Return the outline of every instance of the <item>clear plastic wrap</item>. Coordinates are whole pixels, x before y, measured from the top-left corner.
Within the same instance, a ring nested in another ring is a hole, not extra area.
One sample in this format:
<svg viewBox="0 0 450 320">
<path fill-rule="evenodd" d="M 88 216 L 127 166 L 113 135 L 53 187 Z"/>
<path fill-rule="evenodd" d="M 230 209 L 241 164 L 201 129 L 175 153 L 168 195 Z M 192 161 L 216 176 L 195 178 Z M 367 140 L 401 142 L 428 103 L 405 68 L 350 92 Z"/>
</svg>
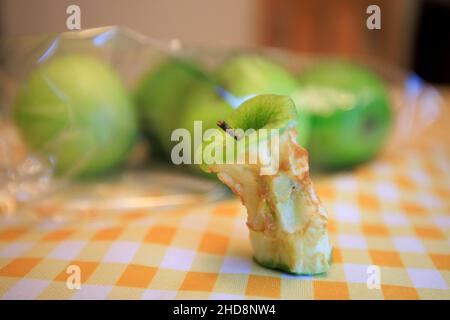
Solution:
<svg viewBox="0 0 450 320">
<path fill-rule="evenodd" d="M 94 57 L 107 63 L 118 76 L 128 92 L 132 92 L 143 75 L 169 56 L 181 62 L 195 59 L 207 70 L 212 70 L 228 57 L 236 52 L 250 52 L 265 56 L 280 63 L 294 74 L 298 74 L 315 62 L 326 57 L 307 56 L 272 48 L 250 48 L 240 49 L 218 48 L 205 48 L 185 46 L 178 40 L 164 42 L 151 39 L 129 29 L 120 27 L 107 27 L 53 35 L 2 39 L 3 59 L 3 68 L 0 72 L 1 83 L 0 132 L 0 213 L 11 213 L 21 209 L 45 214 L 57 211 L 68 211 L 88 210 L 93 207 L 108 210 L 118 210 L 191 204 L 213 200 L 223 195 L 222 189 L 214 182 L 190 176 L 177 169 L 151 164 L 158 152 L 137 129 L 135 143 L 120 160 L 114 161 L 112 169 L 90 175 L 89 179 L 78 179 L 76 164 L 96 162 L 100 156 L 94 152 L 100 147 L 94 143 L 88 147 L 92 152 L 79 152 L 70 157 L 75 166 L 59 170 L 57 156 L 47 149 L 43 152 L 30 147 L 23 137 L 22 129 L 18 127 L 15 111 L 21 91 L 31 72 L 42 65 L 56 58 L 74 54 Z M 441 99 L 438 91 L 413 74 L 380 64 L 363 62 L 383 78 L 389 90 L 394 111 L 394 125 L 384 151 L 397 150 L 412 140 L 436 119 L 440 111 Z M 42 83 L 59 99 L 62 105 L 69 105 L 70 94 L 52 86 L 52 82 L 47 80 L 44 72 Z M 50 140 L 73 134 L 70 130 L 71 122 L 61 129 Z M 51 119 L 55 117 L 52 108 L 43 106 L 42 112 L 48 112 Z M 230 104 L 240 99 L 228 93 L 227 99 Z M 61 67 L 62 78 L 73 76 Z M 107 122 L 106 114 L 100 114 L 99 123 Z M 128 133 L 121 133 L 111 138 L 114 146 L 114 140 Z M 136 127 L 140 126 L 140 115 L 136 113 Z M 203 74 L 207 81 L 214 81 Z M 122 113 L 116 118 L 125 118 Z M 23 118 L 30 122 L 27 114 Z"/>
</svg>

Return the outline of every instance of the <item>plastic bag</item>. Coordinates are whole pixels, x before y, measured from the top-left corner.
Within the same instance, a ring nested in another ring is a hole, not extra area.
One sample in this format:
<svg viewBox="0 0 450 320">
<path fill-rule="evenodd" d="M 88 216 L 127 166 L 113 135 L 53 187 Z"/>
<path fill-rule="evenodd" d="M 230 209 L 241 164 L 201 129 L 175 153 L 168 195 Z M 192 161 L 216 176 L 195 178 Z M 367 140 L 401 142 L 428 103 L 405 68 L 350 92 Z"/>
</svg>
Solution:
<svg viewBox="0 0 450 320">
<path fill-rule="evenodd" d="M 102 111 L 88 136 L 101 136 L 97 140 L 93 138 L 88 152 L 74 152 L 69 155 L 63 170 L 58 167 L 65 155 L 57 149 L 46 148 L 44 152 L 29 147 L 19 123 L 39 128 L 28 133 L 28 140 L 40 140 L 36 133 L 48 130 L 34 122 L 32 115 L 26 113 L 18 116 L 14 108 L 20 108 L 21 91 L 29 76 L 37 68 L 65 56 L 81 55 L 105 62 L 111 70 L 87 64 L 86 72 L 96 73 L 101 78 L 101 73 L 110 72 L 118 75 L 109 92 L 114 95 L 123 88 L 124 96 L 132 92 L 143 75 L 169 57 L 181 63 L 194 59 L 200 63 L 205 70 L 213 70 L 231 55 L 237 52 L 250 52 L 267 57 L 283 65 L 294 74 L 299 74 L 307 67 L 324 58 L 301 55 L 279 49 L 269 48 L 238 49 L 222 48 L 206 48 L 185 46 L 178 40 L 163 42 L 148 38 L 127 28 L 107 27 L 53 35 L 7 39 L 2 40 L 4 67 L 1 71 L 0 144 L 0 212 L 10 213 L 22 208 L 26 211 L 32 209 L 46 213 L 61 210 L 87 210 L 93 207 L 109 210 L 123 210 L 147 207 L 159 207 L 209 201 L 223 195 L 216 183 L 189 177 L 181 178 L 177 175 L 158 175 L 162 168 L 147 165 L 153 157 L 148 157 L 154 146 L 149 145 L 139 128 L 140 116 L 137 112 L 134 120 L 136 141 L 130 142 L 133 146 L 117 159 L 98 160 L 107 152 L 99 152 L 105 130 L 101 131 L 98 127 L 107 126 L 117 118 L 119 128 L 126 126 L 119 121 L 133 119 L 123 112 L 109 118 L 108 112 Z M 439 114 L 441 99 L 437 89 L 424 83 L 416 76 L 395 68 L 364 62 L 382 76 L 389 89 L 395 114 L 395 121 L 391 137 L 384 150 L 395 150 L 412 140 L 424 128 L 432 124 Z M 77 76 L 78 68 L 70 74 L 70 60 L 67 68 L 61 65 L 60 70 L 46 71 L 36 77 L 37 87 L 44 85 L 59 103 L 67 108 L 68 114 L 80 112 L 73 106 L 67 107 L 78 93 L 61 91 L 46 77 L 52 72 L 60 75 L 58 81 L 64 83 L 65 79 Z M 81 162 L 91 164 L 97 162 L 114 162 L 107 170 L 96 172 L 94 164 L 87 181 L 77 179 Z M 51 144 L 53 140 L 68 139 L 80 133 L 80 129 L 74 130 L 69 121 L 45 142 Z M 103 139 L 108 141 L 106 150 L 113 150 L 127 131 L 120 132 L 115 129 L 114 134 Z M 243 100 L 212 83 L 227 101 L 235 107 Z M 55 119 L 57 112 L 50 106 L 40 106 L 35 112 L 47 112 L 50 119 Z M 24 104 L 31 104 L 27 99 L 38 101 L 46 98 L 30 96 L 24 99 Z M 103 88 L 99 88 L 95 98 L 101 100 Z M 90 89 L 98 85 L 98 81 L 92 81 Z M 75 82 L 82 89 L 84 80 Z M 76 144 L 68 152 L 77 150 Z M 161 188 L 166 191 L 161 198 Z M 70 119 L 70 115 L 64 115 L 64 119 Z M 163 172 L 174 171 L 163 168 Z M 154 156 L 159 150 L 153 150 Z"/>
</svg>

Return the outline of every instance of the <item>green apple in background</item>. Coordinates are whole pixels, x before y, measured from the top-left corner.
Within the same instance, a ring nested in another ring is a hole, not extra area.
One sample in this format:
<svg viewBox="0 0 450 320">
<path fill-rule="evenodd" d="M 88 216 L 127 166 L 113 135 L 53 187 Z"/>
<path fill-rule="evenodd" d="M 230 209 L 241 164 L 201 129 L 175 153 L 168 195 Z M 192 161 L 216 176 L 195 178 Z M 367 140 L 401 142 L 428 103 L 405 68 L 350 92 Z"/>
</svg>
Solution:
<svg viewBox="0 0 450 320">
<path fill-rule="evenodd" d="M 219 129 L 216 124 L 218 120 L 226 119 L 233 109 L 231 105 L 224 100 L 215 90 L 215 88 L 208 83 L 199 83 L 193 87 L 191 93 L 187 96 L 185 104 L 183 104 L 183 112 L 179 122 L 179 127 L 187 129 L 190 133 L 193 140 L 194 136 L 194 121 L 202 121 L 202 128 L 203 134 L 210 128 Z M 200 170 L 197 165 L 192 165 L 188 167 L 198 173 L 215 177 L 215 175 L 207 174 Z M 192 143 L 191 148 L 191 155 L 194 155 L 195 147 Z M 178 142 L 171 142 L 172 146 Z"/>
<path fill-rule="evenodd" d="M 124 161 L 133 145 L 137 135 L 137 118 L 133 103 L 118 75 L 108 64 L 94 57 L 82 55 L 69 55 L 53 58 L 39 66 L 27 77 L 18 96 L 14 110 L 14 118 L 26 141 L 32 149 L 51 155 L 55 160 L 57 173 L 79 176 L 89 176 L 105 172 L 115 167 Z"/>
<path fill-rule="evenodd" d="M 238 54 L 230 57 L 217 69 L 216 74 L 218 83 L 226 90 L 238 97 L 243 97 L 256 94 L 273 94 L 290 96 L 295 102 L 296 96 L 294 94 L 298 88 L 298 80 L 292 75 L 282 66 L 262 56 L 246 53 L 248 54 Z M 298 141 L 302 146 L 307 147 L 309 139 L 309 122 L 308 115 L 304 113 L 302 109 L 297 108 L 298 120 L 297 128 L 298 134 Z"/>
<path fill-rule="evenodd" d="M 336 169 L 349 167 L 363 162 L 372 159 L 384 144 L 387 138 L 392 120 L 391 108 L 387 91 L 381 79 L 374 73 L 359 65 L 341 61 L 329 61 L 316 64 L 303 72 L 299 79 L 301 87 L 297 92 L 295 100 L 299 107 L 311 115 L 311 137 L 309 146 L 310 160 L 312 166 L 324 169 Z"/>
<path fill-rule="evenodd" d="M 231 105 L 229 104 L 221 97 L 218 94 L 211 85 L 205 83 L 199 84 L 193 87 L 191 93 L 189 94 L 183 107 L 184 108 L 182 117 L 180 118 L 179 127 L 188 129 L 193 136 L 194 125 L 194 121 L 202 121 L 202 128 L 203 132 L 211 128 L 218 128 L 216 124 L 218 120 L 225 119 L 233 109 Z"/>
<path fill-rule="evenodd" d="M 202 121 L 203 132 L 210 128 L 217 128 L 216 121 L 226 119 L 233 109 L 232 105 L 233 101 L 226 101 L 227 97 L 221 96 L 219 91 L 223 89 L 239 100 L 243 98 L 249 98 L 253 95 L 258 94 L 292 94 L 298 87 L 298 80 L 281 66 L 266 58 L 253 54 L 237 54 L 229 57 L 210 74 L 206 80 L 193 87 L 190 93 L 183 103 L 179 125 L 178 127 L 189 129 L 192 135 L 194 121 Z M 307 143 L 309 130 L 309 120 L 303 112 L 298 121 L 299 141 L 303 144 Z M 198 166 L 192 166 L 193 170 L 197 170 Z"/>
<path fill-rule="evenodd" d="M 134 97 L 142 117 L 142 124 L 158 154 L 164 158 L 169 158 L 172 145 L 170 141 L 172 131 L 179 125 L 180 115 L 184 107 L 184 103 L 187 95 L 190 91 L 192 86 L 200 80 L 202 72 L 199 65 L 194 61 L 182 60 L 169 58 L 158 65 L 145 74 L 139 82 Z"/>
</svg>

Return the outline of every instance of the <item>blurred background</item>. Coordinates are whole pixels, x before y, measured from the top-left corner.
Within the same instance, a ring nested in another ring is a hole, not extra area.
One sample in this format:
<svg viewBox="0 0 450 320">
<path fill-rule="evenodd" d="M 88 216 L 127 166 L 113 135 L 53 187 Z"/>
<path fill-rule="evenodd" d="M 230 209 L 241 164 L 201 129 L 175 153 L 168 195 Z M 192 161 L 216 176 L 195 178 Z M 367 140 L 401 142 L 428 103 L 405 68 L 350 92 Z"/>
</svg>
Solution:
<svg viewBox="0 0 450 320">
<path fill-rule="evenodd" d="M 450 46 L 447 23 L 450 19 L 450 1 L 438 0 L 215 0 L 117 0 L 113 1 L 101 0 L 0 0 L 0 151 L 0 185 L 8 186 L 7 199 L 26 193 L 24 199 L 39 198 L 42 190 L 60 190 L 50 184 L 55 169 L 63 182 L 82 173 L 100 180 L 117 168 L 158 169 L 160 164 L 173 164 L 171 153 L 174 144 L 170 137 L 175 128 L 192 128 L 193 120 L 203 120 L 205 128 L 215 128 L 217 119 L 226 119 L 233 105 L 223 92 L 242 98 L 257 93 L 273 93 L 291 96 L 299 109 L 299 143 L 308 149 L 313 171 L 350 169 L 416 140 L 425 128 L 444 116 L 439 107 L 450 102 Z M 153 39 L 161 39 L 174 52 L 172 39 L 178 39 L 194 48 L 218 47 L 225 50 L 194 50 L 193 61 L 166 60 L 166 53 L 142 47 L 125 35 L 101 27 L 115 25 L 128 27 Z M 56 37 L 60 32 L 68 31 L 67 22 L 71 5 L 78 5 L 81 12 L 81 34 L 84 39 L 77 43 L 71 35 Z M 111 73 L 99 63 L 78 59 L 56 59 L 68 52 L 87 52 L 108 61 L 116 69 Z M 280 47 L 288 50 L 254 50 L 260 55 L 231 55 L 239 46 L 251 52 L 253 47 Z M 380 10 L 380 28 L 368 28 L 372 5 Z M 104 126 L 100 126 L 95 112 L 104 112 L 102 95 L 111 111 Z M 56 67 L 40 74 L 37 65 L 54 55 Z M 135 194 L 151 194 L 138 173 Z M 105 81 L 117 75 L 126 86 L 116 87 Z M 202 176 L 198 166 L 180 166 L 187 172 Z M 25 75 L 35 70 L 39 81 L 26 83 Z M 345 57 L 334 65 L 319 64 L 331 57 Z M 31 156 L 41 169 L 34 172 L 35 165 L 26 165 Z M 319 68 L 307 68 L 308 60 L 315 60 Z M 361 68 L 347 64 L 346 60 L 361 62 Z M 331 114 L 320 113 L 320 108 L 332 110 Z M 76 71 L 79 79 L 66 76 Z M 448 120 L 444 119 L 442 128 L 447 128 Z M 121 99 L 115 96 L 115 92 L 122 92 Z M 168 190 L 179 191 L 170 184 Z M 124 137 L 121 145 L 116 136 Z M 99 145 L 112 154 L 102 152 Z M 111 207 L 121 207 L 114 202 Z M 81 99 L 84 93 L 89 99 Z"/>
<path fill-rule="evenodd" d="M 66 31 L 66 7 L 75 3 L 81 7 L 81 25 L 82 29 L 108 25 L 125 25 L 154 38 L 167 39 L 179 38 L 191 44 L 238 45 L 262 45 L 282 47 L 308 53 L 333 54 L 362 58 L 374 58 L 380 61 L 413 70 L 429 82 L 450 83 L 450 42 L 448 38 L 448 22 L 450 18 L 450 0 L 342 0 L 338 1 L 318 0 L 219 0 L 215 1 L 203 0 L 178 1 L 172 0 L 101 0 L 91 1 L 41 0 L 37 1 L 17 0 L 0 0 L 0 31 L 3 36 Z M 381 30 L 370 30 L 366 28 L 367 7 L 374 4 L 381 8 Z"/>
</svg>

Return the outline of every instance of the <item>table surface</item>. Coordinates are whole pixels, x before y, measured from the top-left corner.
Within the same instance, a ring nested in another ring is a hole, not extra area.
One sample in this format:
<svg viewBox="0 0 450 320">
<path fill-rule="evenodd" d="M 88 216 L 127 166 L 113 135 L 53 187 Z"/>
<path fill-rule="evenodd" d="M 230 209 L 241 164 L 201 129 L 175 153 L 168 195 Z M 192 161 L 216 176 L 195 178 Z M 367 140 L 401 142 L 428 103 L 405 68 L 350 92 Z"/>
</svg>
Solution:
<svg viewBox="0 0 450 320">
<path fill-rule="evenodd" d="M 329 229 L 331 241 L 334 248 L 332 265 L 328 274 L 320 276 L 295 276 L 263 268 L 251 260 L 252 253 L 245 224 L 246 211 L 235 198 L 204 205 L 189 206 L 165 212 L 150 210 L 137 210 L 118 213 L 99 212 L 94 208 L 77 214 L 76 219 L 45 219 L 30 221 L 16 217 L 0 220 L 0 298 L 53 299 L 260 299 L 450 299 L 450 129 L 450 107 L 448 94 L 445 108 L 438 121 L 409 147 L 380 157 L 376 161 L 351 171 L 315 179 L 316 189 L 329 212 Z M 66 269 L 72 265 L 78 266 L 81 277 L 81 289 L 69 289 L 66 281 L 72 279 Z M 382 284 L 378 287 L 369 286 L 377 269 Z"/>
</svg>

